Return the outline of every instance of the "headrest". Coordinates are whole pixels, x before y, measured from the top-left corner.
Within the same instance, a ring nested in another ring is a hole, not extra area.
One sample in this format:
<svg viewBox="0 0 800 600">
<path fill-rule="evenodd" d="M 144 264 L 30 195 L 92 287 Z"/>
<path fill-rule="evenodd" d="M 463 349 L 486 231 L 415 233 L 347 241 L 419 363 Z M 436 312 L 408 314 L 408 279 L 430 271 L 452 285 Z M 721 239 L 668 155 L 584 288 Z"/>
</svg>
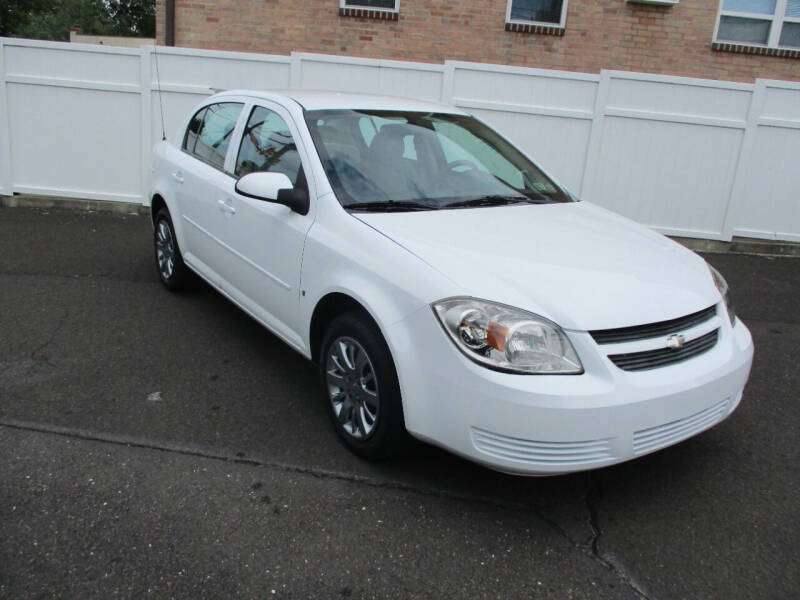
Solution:
<svg viewBox="0 0 800 600">
<path fill-rule="evenodd" d="M 404 138 L 410 134 L 408 127 L 404 124 L 384 124 L 378 132 L 370 145 L 370 154 L 398 158 L 402 157 L 405 150 Z"/>
</svg>

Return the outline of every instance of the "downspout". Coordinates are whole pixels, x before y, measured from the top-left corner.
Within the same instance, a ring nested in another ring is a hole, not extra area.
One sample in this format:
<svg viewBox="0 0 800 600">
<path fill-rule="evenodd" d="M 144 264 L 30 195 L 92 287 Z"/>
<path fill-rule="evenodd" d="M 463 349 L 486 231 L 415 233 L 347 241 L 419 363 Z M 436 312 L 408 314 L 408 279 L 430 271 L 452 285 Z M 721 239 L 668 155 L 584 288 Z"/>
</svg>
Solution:
<svg viewBox="0 0 800 600">
<path fill-rule="evenodd" d="M 166 8 L 165 37 L 165 46 L 175 46 L 175 0 L 165 0 Z"/>
</svg>

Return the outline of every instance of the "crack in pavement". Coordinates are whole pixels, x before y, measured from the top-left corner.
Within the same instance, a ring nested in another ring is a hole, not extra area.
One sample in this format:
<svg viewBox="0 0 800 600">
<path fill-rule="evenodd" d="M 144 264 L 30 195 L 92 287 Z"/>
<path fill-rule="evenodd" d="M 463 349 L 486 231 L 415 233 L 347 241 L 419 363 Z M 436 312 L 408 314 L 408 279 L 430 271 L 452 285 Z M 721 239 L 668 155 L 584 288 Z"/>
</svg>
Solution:
<svg viewBox="0 0 800 600">
<path fill-rule="evenodd" d="M 48 356 L 38 357 L 36 356 L 49 346 L 54 340 L 63 327 L 70 315 L 69 308 L 64 307 L 63 314 L 58 319 L 56 325 L 44 341 L 38 345 L 30 352 L 29 357 L 32 361 L 38 358 L 44 362 L 49 362 Z"/>
<path fill-rule="evenodd" d="M 593 538 L 589 545 L 576 540 L 555 520 L 530 503 L 501 501 L 483 496 L 457 493 L 442 489 L 408 484 L 397 481 L 385 480 L 338 471 L 246 457 L 240 452 L 230 452 L 194 447 L 120 435 L 98 433 L 82 429 L 10 419 L 0 419 L 0 427 L 43 434 L 47 434 L 70 438 L 178 454 L 245 465 L 256 466 L 323 479 L 331 479 L 381 489 L 387 489 L 510 510 L 522 510 L 534 515 L 567 541 L 572 548 L 584 554 L 607 569 L 624 585 L 628 587 L 640 598 L 651 600 L 636 582 L 632 580 L 614 559 L 596 551 L 601 531 L 596 527 L 596 514 L 587 492 L 586 503 L 590 510 L 590 521 L 593 525 Z M 589 473 L 590 490 L 593 475 Z"/>
<path fill-rule="evenodd" d="M 602 564 L 612 572 L 644 600 L 652 600 L 652 596 L 648 595 L 640 584 L 629 574 L 625 568 L 613 555 L 603 552 L 600 547 L 600 542 L 602 535 L 602 531 L 599 525 L 598 506 L 603 496 L 603 483 L 599 474 L 589 470 L 587 474 L 587 489 L 584 499 L 588 514 L 587 520 L 591 535 L 588 542 L 585 546 L 595 559 Z"/>
</svg>

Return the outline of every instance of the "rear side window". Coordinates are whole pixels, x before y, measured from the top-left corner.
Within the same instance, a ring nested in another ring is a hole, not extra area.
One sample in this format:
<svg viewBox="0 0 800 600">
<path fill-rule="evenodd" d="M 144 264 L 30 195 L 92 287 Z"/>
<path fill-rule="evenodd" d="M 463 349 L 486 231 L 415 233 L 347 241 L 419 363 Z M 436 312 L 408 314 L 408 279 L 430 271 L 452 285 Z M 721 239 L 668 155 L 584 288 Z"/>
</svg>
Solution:
<svg viewBox="0 0 800 600">
<path fill-rule="evenodd" d="M 190 122 L 184 141 L 184 149 L 219 169 L 223 168 L 231 137 L 243 105 L 239 103 L 221 103 L 208 106 L 197 113 Z"/>
<path fill-rule="evenodd" d="M 295 186 L 301 167 L 301 160 L 295 142 L 285 121 L 276 113 L 266 108 L 257 106 L 253 110 L 242 135 L 242 139 L 236 163 L 235 176 L 242 176 L 252 172 L 278 172 L 286 174 Z"/>
</svg>

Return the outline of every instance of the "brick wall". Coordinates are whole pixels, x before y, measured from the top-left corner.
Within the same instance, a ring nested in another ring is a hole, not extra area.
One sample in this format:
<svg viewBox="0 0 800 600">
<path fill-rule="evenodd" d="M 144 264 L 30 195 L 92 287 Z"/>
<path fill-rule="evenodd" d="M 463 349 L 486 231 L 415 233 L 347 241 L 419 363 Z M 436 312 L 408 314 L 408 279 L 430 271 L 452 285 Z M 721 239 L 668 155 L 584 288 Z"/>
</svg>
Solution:
<svg viewBox="0 0 800 600">
<path fill-rule="evenodd" d="M 585 72 L 613 69 L 749 82 L 757 77 L 800 81 L 800 59 L 732 53 L 710 49 L 719 0 L 683 0 L 675 6 L 663 7 L 627 3 L 623 0 L 569 0 L 564 37 L 505 31 L 506 0 L 401 0 L 399 17 L 396 21 L 339 16 L 339 0 L 176 0 L 176 46 L 282 54 L 298 51 L 439 63 L 448 59 Z M 164 44 L 165 0 L 157 0 L 157 38 Z"/>
</svg>

